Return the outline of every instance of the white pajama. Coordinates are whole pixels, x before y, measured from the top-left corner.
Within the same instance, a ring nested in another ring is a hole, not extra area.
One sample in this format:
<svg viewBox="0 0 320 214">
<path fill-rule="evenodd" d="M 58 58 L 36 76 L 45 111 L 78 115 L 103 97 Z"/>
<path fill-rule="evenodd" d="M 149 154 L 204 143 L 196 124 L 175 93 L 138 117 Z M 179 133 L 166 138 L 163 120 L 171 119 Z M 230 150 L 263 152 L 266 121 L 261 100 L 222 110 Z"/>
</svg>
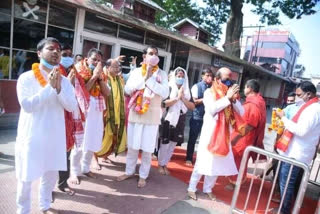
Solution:
<svg viewBox="0 0 320 214">
<path fill-rule="evenodd" d="M 71 176 L 78 176 L 82 173 L 86 173 L 90 172 L 90 167 L 92 159 L 92 158 L 94 154 L 92 151 L 89 151 L 83 152 L 81 148 L 77 148 L 75 147 L 71 150 L 70 159 L 71 173 L 70 171 Z"/>
<path fill-rule="evenodd" d="M 133 123 L 129 122 L 127 130 L 128 134 L 127 141 L 128 148 L 131 148 L 135 150 L 144 150 L 142 151 L 153 153 L 154 151 L 157 140 L 158 131 L 159 125 L 150 125 L 137 123 Z"/>
<path fill-rule="evenodd" d="M 211 193 L 214 186 L 218 177 L 219 176 L 209 176 L 205 175 L 204 179 L 203 192 L 206 193 Z M 189 184 L 188 191 L 195 192 L 197 191 L 197 185 L 201 178 L 203 176 L 197 172 L 195 171 L 197 170 L 193 170 L 193 172 L 190 179 Z"/>
<path fill-rule="evenodd" d="M 126 167 L 125 174 L 128 175 L 132 175 L 135 173 L 136 169 L 136 165 L 138 160 L 139 150 L 135 150 L 130 148 L 128 148 L 128 150 L 126 158 Z M 150 171 L 152 158 L 152 153 L 143 151 L 142 150 L 141 163 L 139 170 L 139 177 L 143 179 L 146 179 L 148 176 Z"/>
<path fill-rule="evenodd" d="M 175 148 L 177 144 L 178 143 L 171 141 L 170 140 L 168 144 L 161 144 L 158 153 L 158 162 L 159 166 L 166 166 L 170 160 L 174 151 Z"/>
<path fill-rule="evenodd" d="M 49 209 L 52 199 L 52 192 L 54 188 L 58 178 L 58 171 L 49 171 L 44 173 L 44 175 L 40 178 L 39 191 L 39 208 L 43 211 Z M 31 213 L 31 190 L 32 182 L 30 181 L 26 182 L 18 180 L 17 191 L 17 214 L 27 214 Z"/>
<path fill-rule="evenodd" d="M 96 109 L 97 101 L 94 97 L 90 96 L 90 103 L 86 118 L 84 125 L 84 137 L 83 142 L 81 147 L 79 148 L 74 147 L 71 152 L 70 156 L 71 176 L 78 176 L 82 173 L 86 173 L 90 172 L 90 166 L 91 162 L 94 152 L 98 152 L 102 146 L 103 134 L 104 130 L 103 123 L 103 111 L 99 111 Z"/>
</svg>

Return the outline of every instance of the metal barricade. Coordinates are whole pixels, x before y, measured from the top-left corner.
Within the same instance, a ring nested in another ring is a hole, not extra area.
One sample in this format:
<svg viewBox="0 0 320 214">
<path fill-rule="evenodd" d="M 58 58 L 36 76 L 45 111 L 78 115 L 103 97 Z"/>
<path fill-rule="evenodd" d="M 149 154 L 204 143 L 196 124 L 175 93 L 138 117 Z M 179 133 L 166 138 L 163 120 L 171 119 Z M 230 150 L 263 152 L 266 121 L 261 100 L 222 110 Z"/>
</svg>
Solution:
<svg viewBox="0 0 320 214">
<path fill-rule="evenodd" d="M 320 181 L 319 183 L 320 177 L 320 162 L 315 158 L 311 167 L 311 172 L 310 170 L 311 175 L 310 176 L 309 183 L 311 183 L 315 185 L 320 186 Z"/>
<path fill-rule="evenodd" d="M 230 213 L 237 213 L 241 214 L 246 213 L 247 208 L 253 184 L 254 178 L 256 175 L 258 161 L 261 155 L 278 160 L 279 162 L 273 180 L 271 191 L 266 205 L 265 214 L 269 212 L 270 203 L 273 195 L 276 184 L 281 162 L 289 163 L 291 166 L 289 171 L 287 180 L 285 185 L 284 194 L 281 199 L 278 213 L 280 213 L 280 209 L 283 204 L 284 198 L 286 194 L 293 167 L 294 166 L 301 167 L 304 171 L 300 186 L 292 212 L 294 214 L 298 214 L 302 204 L 307 186 L 310 173 L 309 167 L 305 164 L 300 162 L 293 159 L 278 155 L 278 154 L 263 150 L 252 146 L 248 146 L 245 151 L 242 159 L 240 168 L 236 183 L 236 185 L 231 204 Z M 241 182 L 244 175 L 244 171 L 250 152 L 257 153 L 257 161 L 255 162 L 255 166 L 253 171 L 253 175 L 250 181 L 249 189 L 248 191 L 243 209 L 236 208 L 239 192 L 240 192 Z M 258 194 L 254 208 L 254 212 L 256 214 L 262 191 L 266 176 L 267 169 L 265 167 Z"/>
</svg>

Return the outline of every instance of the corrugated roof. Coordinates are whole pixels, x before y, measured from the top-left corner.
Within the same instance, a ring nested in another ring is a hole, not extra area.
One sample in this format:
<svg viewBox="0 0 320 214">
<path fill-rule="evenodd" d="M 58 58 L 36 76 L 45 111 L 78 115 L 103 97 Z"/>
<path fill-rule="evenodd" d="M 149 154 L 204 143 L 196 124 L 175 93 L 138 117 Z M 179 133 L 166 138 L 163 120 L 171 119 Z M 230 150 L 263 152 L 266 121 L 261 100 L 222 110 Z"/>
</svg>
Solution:
<svg viewBox="0 0 320 214">
<path fill-rule="evenodd" d="M 123 14 L 119 11 L 115 10 L 103 5 L 94 3 L 90 0 L 59 0 L 74 4 L 96 12 L 100 12 L 102 15 L 110 17 L 111 21 L 116 21 L 123 24 L 130 26 L 147 30 L 154 33 L 158 33 L 165 37 L 187 44 L 213 54 L 222 58 L 243 66 L 245 69 L 252 70 L 257 70 L 271 75 L 275 77 L 283 80 L 288 81 L 288 79 L 265 69 L 261 67 L 247 62 L 237 57 L 229 55 L 220 50 L 215 47 L 210 46 L 196 40 L 194 40 L 177 32 L 173 32 L 166 29 L 162 27 L 157 26 L 151 23 L 134 17 L 126 14 Z"/>
<path fill-rule="evenodd" d="M 165 13 L 166 13 L 166 11 L 156 3 L 150 0 L 135 0 L 137 1 L 143 3 L 141 4 L 146 4 L 146 5 L 151 7 L 157 10 L 159 10 Z"/>
</svg>

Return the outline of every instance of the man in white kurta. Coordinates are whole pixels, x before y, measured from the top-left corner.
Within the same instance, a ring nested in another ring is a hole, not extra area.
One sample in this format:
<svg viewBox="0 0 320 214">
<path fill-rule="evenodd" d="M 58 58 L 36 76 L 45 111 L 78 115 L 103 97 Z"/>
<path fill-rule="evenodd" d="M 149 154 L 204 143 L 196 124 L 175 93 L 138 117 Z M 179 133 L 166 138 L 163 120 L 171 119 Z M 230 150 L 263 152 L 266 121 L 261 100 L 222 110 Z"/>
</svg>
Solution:
<svg viewBox="0 0 320 214">
<path fill-rule="evenodd" d="M 37 47 L 40 60 L 40 64 L 33 64 L 33 70 L 23 73 L 19 78 L 17 84 L 17 94 L 19 103 L 21 107 L 15 151 L 16 174 L 18 186 L 17 187 L 17 213 L 21 213 L 26 214 L 31 212 L 31 183 L 40 177 L 39 207 L 44 213 L 48 213 L 52 197 L 52 192 L 58 177 L 58 170 L 67 170 L 66 157 L 66 140 L 64 110 L 71 111 L 75 110 L 77 104 L 73 88 L 69 80 L 62 76 L 56 68 L 52 69 L 53 65 L 58 65 L 60 58 L 60 44 L 55 38 L 48 38 L 39 42 Z M 35 70 L 38 70 L 38 76 L 41 76 L 43 80 L 41 85 L 39 80 L 36 76 Z"/>
<path fill-rule="evenodd" d="M 100 50 L 94 48 L 88 51 L 88 57 L 75 65 L 75 67 L 79 75 L 84 81 L 86 85 L 86 91 L 90 94 L 89 99 L 88 109 L 82 110 L 85 116 L 84 133 L 84 138 L 81 147 L 74 147 L 71 152 L 70 157 L 71 167 L 70 178 L 70 182 L 74 184 L 80 184 L 79 177 L 82 174 L 95 179 L 95 175 L 90 170 L 91 161 L 95 152 L 97 152 L 101 149 L 104 129 L 103 122 L 103 112 L 106 108 L 104 97 L 108 95 L 107 85 L 105 82 L 101 63 L 102 53 Z"/>
<path fill-rule="evenodd" d="M 139 178 L 138 187 L 144 187 L 146 184 L 146 178 L 148 177 L 151 165 L 152 154 L 156 145 L 158 129 L 161 118 L 161 105 L 162 99 L 168 98 L 169 91 L 167 74 L 159 68 L 153 73 L 151 73 L 152 69 L 157 66 L 159 60 L 158 55 L 158 51 L 156 47 L 149 47 L 143 51 L 147 70 L 145 77 L 142 73 L 142 68 L 138 68 L 132 71 L 125 87 L 125 93 L 131 96 L 139 90 L 144 89 L 143 97 L 150 97 L 151 99 L 149 107 L 146 113 L 142 114 L 138 114 L 133 108 L 130 109 L 128 121 L 128 129 L 127 140 L 128 150 L 127 154 L 125 175 L 118 177 L 118 181 L 124 180 L 134 175 L 138 158 L 139 150 L 142 150 L 141 165 L 139 171 Z"/>
<path fill-rule="evenodd" d="M 233 102 L 232 99 L 239 90 L 239 86 L 235 85 L 229 89 L 226 96 L 215 101 L 211 88 L 207 89 L 204 94 L 203 102 L 205 107 L 205 112 L 201 134 L 200 136 L 196 162 L 189 182 L 188 193 L 189 197 L 196 199 L 197 185 L 202 176 L 205 175 L 203 188 L 203 192 L 207 194 L 210 199 L 215 199 L 211 192 L 218 176 L 228 176 L 238 174 L 231 147 L 231 143 L 229 143 L 229 153 L 225 156 L 214 156 L 208 149 L 208 145 L 210 144 L 212 135 L 216 127 L 218 118 L 218 113 L 232 104 L 234 110 L 243 115 L 244 111 L 240 102 L 238 101 Z M 231 71 L 226 68 L 221 68 L 217 73 L 217 77 L 218 81 L 224 81 L 231 77 Z M 231 125 L 230 127 L 230 134 L 231 132 Z"/>
</svg>

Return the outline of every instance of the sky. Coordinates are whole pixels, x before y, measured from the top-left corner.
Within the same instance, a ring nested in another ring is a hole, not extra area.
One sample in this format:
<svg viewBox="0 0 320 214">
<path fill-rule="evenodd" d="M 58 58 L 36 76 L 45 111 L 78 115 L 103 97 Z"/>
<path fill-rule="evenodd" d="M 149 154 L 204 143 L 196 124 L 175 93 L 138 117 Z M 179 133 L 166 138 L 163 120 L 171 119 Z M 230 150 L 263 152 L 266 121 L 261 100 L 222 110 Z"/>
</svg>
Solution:
<svg viewBox="0 0 320 214">
<path fill-rule="evenodd" d="M 280 15 L 280 20 L 283 25 L 277 26 L 268 26 L 259 22 L 259 17 L 250 11 L 255 7 L 247 4 L 244 4 L 242 11 L 244 15 L 243 18 L 243 26 L 258 25 L 263 25 L 267 27 L 274 28 L 278 28 L 282 30 L 289 30 L 294 36 L 300 46 L 301 53 L 298 59 L 297 63 L 305 65 L 306 71 L 304 76 L 308 77 L 310 74 L 315 75 L 320 75 L 320 3 L 315 10 L 319 11 L 314 15 L 304 16 L 300 19 L 289 19 L 284 15 Z M 219 49 L 223 50 L 222 45 L 224 42 L 226 23 L 222 30 L 221 40 L 216 45 Z M 252 35 L 252 33 L 259 29 L 253 29 L 245 28 L 243 34 L 245 36 Z M 198 1 L 193 0 L 202 6 L 204 5 Z"/>
</svg>

